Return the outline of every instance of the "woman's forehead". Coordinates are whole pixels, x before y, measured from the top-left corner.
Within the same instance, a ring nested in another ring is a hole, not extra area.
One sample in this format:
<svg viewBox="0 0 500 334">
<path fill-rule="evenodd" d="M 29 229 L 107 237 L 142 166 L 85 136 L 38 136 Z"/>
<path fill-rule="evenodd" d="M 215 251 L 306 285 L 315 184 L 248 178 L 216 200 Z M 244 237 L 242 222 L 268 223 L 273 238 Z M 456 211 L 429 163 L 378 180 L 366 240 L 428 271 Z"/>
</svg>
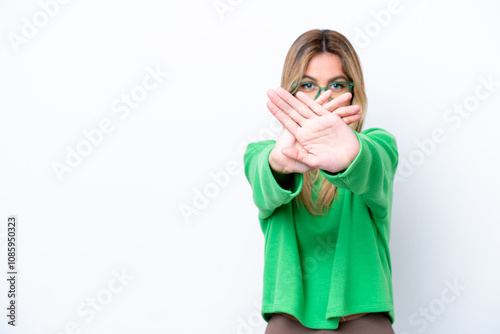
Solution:
<svg viewBox="0 0 500 334">
<path fill-rule="evenodd" d="M 341 76 L 346 77 L 346 76 L 342 69 L 342 62 L 339 56 L 331 53 L 322 53 L 312 57 L 309 62 L 304 74 L 316 80 L 323 81 L 328 81 L 336 78 Z"/>
</svg>

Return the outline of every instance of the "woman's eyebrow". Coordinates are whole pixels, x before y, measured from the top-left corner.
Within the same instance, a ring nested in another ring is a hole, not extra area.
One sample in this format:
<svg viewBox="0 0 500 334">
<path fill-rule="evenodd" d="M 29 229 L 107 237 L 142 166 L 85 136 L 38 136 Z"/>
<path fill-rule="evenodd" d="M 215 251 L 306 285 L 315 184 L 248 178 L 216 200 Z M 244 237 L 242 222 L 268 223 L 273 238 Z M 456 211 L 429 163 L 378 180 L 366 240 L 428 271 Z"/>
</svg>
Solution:
<svg viewBox="0 0 500 334">
<path fill-rule="evenodd" d="M 328 80 L 328 82 L 334 81 L 339 79 L 343 79 L 347 81 L 347 78 L 345 76 L 341 75 L 334 77 Z M 308 75 L 304 75 L 302 79 L 307 78 L 311 80 L 316 82 L 317 80 L 314 78 Z"/>
</svg>

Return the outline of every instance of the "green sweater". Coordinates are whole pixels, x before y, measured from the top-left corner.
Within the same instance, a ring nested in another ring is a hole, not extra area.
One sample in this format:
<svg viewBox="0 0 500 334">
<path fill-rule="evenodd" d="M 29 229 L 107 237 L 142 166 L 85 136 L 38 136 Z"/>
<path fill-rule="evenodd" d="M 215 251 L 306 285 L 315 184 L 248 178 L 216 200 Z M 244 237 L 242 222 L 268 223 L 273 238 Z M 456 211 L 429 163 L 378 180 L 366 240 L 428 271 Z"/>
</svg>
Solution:
<svg viewBox="0 0 500 334">
<path fill-rule="evenodd" d="M 304 326 L 315 329 L 338 329 L 339 317 L 364 312 L 388 312 L 393 325 L 394 315 L 391 260 L 389 248 L 393 182 L 398 162 L 397 144 L 394 136 L 385 130 L 378 128 L 372 128 L 361 132 L 354 131 L 360 143 L 360 151 L 348 168 L 338 173 L 330 173 L 320 169 L 321 175 L 329 182 L 337 187 L 338 198 L 333 201 L 329 213 L 325 216 L 313 216 L 301 205 L 291 200 L 301 192 L 304 174 L 296 173 L 290 176 L 290 187 L 282 187 L 276 178 L 279 174 L 272 171 L 267 158 L 277 142 L 271 139 L 248 144 L 244 157 L 245 175 L 253 191 L 253 200 L 258 209 L 258 219 L 265 238 L 263 288 L 261 315 L 267 323 L 272 313 L 284 312 L 295 316 Z M 321 179 L 314 184 L 312 191 L 315 200 Z"/>
</svg>

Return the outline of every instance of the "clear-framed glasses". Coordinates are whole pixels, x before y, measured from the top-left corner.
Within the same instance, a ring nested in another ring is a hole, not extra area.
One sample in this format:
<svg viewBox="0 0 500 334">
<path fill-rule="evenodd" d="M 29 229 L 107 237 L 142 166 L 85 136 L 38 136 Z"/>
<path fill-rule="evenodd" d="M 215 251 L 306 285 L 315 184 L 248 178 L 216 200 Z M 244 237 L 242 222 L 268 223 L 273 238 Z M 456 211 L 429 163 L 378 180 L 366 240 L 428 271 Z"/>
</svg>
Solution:
<svg viewBox="0 0 500 334">
<path fill-rule="evenodd" d="M 300 91 L 306 94 L 310 97 L 316 99 L 320 95 L 322 91 L 326 91 L 328 89 L 332 91 L 330 98 L 331 100 L 347 92 L 351 92 L 351 91 L 355 83 L 348 81 L 339 81 L 331 83 L 327 87 L 322 87 L 312 82 L 303 81 L 299 83 L 298 88 L 295 89 L 295 92 Z"/>
</svg>

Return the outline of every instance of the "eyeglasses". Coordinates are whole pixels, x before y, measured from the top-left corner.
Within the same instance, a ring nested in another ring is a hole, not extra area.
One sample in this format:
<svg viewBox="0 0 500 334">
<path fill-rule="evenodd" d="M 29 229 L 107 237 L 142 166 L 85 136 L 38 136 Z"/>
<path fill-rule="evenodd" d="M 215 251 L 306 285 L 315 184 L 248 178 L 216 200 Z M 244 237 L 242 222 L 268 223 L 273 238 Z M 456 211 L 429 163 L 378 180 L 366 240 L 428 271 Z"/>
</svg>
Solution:
<svg viewBox="0 0 500 334">
<path fill-rule="evenodd" d="M 306 94 L 311 97 L 315 95 L 314 100 L 318 97 L 322 91 L 331 90 L 332 92 L 330 99 L 333 99 L 343 94 L 352 90 L 354 83 L 349 81 L 337 81 L 339 82 L 334 82 L 325 87 L 322 87 L 312 82 L 300 82 L 298 88 L 295 89 L 295 92 L 300 91 Z M 293 85 L 296 86 L 296 84 Z"/>
</svg>

